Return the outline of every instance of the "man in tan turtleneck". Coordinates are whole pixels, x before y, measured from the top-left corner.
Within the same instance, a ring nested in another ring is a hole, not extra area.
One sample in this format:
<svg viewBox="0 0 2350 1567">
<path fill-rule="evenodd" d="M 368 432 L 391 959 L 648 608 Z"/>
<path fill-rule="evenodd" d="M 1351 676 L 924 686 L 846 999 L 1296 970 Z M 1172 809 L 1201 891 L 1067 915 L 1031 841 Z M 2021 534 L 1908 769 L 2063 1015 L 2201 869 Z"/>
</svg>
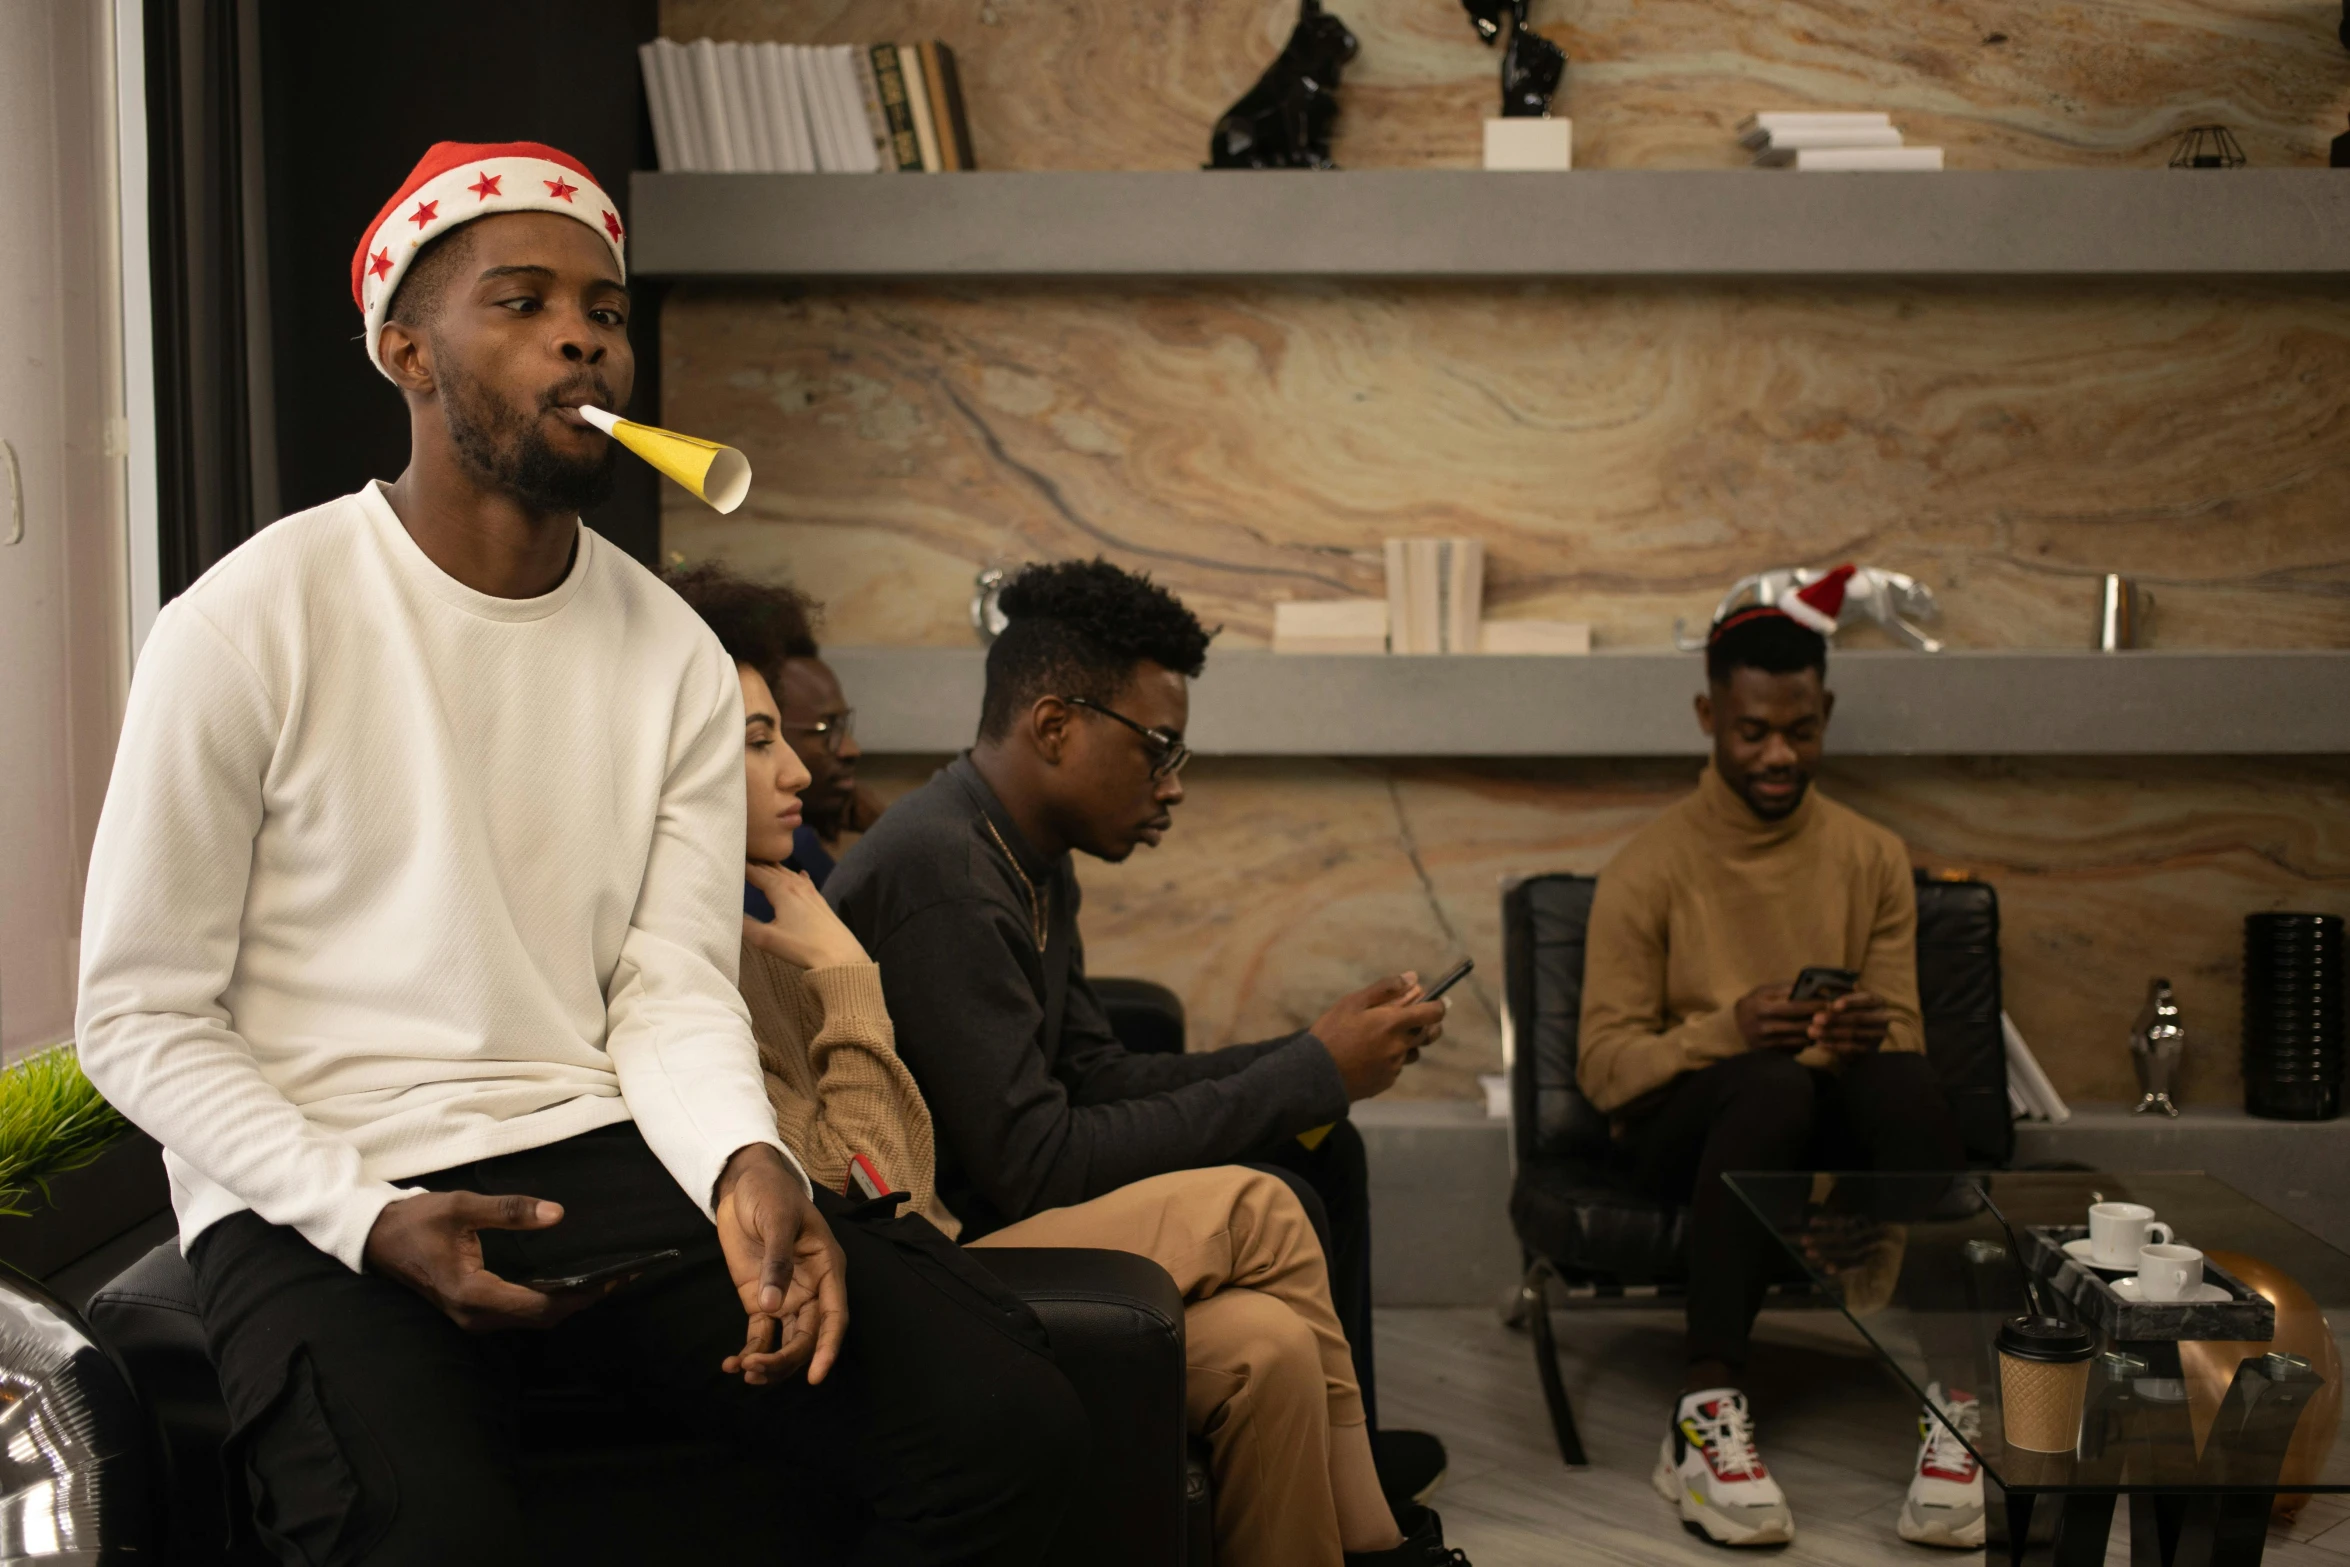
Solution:
<svg viewBox="0 0 2350 1567">
<path fill-rule="evenodd" d="M 1767 1545 L 1792 1539 L 1792 1514 L 1756 1451 L 1740 1377 L 1776 1244 L 1721 1182 L 1725 1171 L 1828 1169 L 1963 1169 L 1963 1149 L 1924 1050 L 1915 965 L 1916 908 L 1908 854 L 1899 838 L 1811 788 L 1835 700 L 1823 682 L 1835 603 L 1736 611 L 1708 639 L 1708 687 L 1695 706 L 1714 753 L 1695 791 L 1641 830 L 1601 875 L 1589 924 L 1579 1063 L 1580 1087 L 1615 1123 L 1637 1180 L 1658 1198 L 1689 1203 L 1688 1378 L 1654 1478 L 1687 1522 L 1723 1545 Z M 1971 1460 L 1927 1443 L 1900 1525 L 1904 1539 L 1981 1547 L 1981 1490 Z M 1810 966 L 1853 971 L 1855 987 L 1835 999 L 1795 1001 L 1793 983 Z"/>
</svg>

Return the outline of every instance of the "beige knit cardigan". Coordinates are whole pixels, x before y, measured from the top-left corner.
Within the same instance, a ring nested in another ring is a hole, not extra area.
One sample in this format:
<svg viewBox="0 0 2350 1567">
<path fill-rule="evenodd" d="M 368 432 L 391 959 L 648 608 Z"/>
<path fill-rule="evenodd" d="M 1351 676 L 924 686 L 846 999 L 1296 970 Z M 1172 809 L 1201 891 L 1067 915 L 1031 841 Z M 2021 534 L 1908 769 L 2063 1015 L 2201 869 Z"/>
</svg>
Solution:
<svg viewBox="0 0 2350 1567">
<path fill-rule="evenodd" d="M 877 965 L 868 962 L 805 970 L 745 942 L 739 984 L 750 1013 L 769 1098 L 781 1137 L 818 1184 L 843 1192 L 851 1155 L 862 1153 L 891 1187 L 912 1194 L 905 1211 L 922 1214 L 951 1239 L 959 1234 L 960 1223 L 936 1197 L 933 1124 L 916 1082 L 896 1052 Z"/>
</svg>

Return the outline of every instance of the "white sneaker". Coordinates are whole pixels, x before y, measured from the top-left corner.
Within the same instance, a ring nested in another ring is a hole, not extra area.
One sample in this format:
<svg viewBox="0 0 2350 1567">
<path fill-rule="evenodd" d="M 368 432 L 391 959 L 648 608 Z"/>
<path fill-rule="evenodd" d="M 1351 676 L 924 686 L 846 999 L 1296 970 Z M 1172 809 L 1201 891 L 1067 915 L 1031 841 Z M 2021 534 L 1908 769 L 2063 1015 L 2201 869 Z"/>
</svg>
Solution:
<svg viewBox="0 0 2350 1567">
<path fill-rule="evenodd" d="M 1677 1408 L 1672 1431 L 1665 1439 L 1652 1482 L 1660 1495 L 1677 1506 L 1684 1525 L 1722 1546 L 1786 1545 L 1794 1539 L 1793 1517 L 1781 1490 L 1768 1472 L 1755 1447 L 1751 1417 L 1744 1394 L 1728 1387 L 1684 1395 Z"/>
<path fill-rule="evenodd" d="M 1900 1538 L 1914 1543 L 1961 1549 L 1982 1549 L 1986 1538 L 1983 1476 L 1980 1462 L 1966 1444 L 1980 1434 L 1980 1408 L 1976 1396 L 1953 1388 L 1946 1396 L 1937 1382 L 1927 1389 L 1932 1403 L 1920 1416 L 1921 1443 L 1913 1476 L 1896 1528 Z"/>
</svg>

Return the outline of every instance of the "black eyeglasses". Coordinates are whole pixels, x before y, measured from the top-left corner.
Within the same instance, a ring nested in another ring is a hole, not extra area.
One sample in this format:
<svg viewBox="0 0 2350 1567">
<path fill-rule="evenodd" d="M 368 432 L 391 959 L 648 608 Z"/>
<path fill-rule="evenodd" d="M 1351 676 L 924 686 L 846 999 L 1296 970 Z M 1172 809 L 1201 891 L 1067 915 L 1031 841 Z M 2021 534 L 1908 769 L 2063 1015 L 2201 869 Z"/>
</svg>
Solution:
<svg viewBox="0 0 2350 1567">
<path fill-rule="evenodd" d="M 1179 772 L 1190 758 L 1190 750 L 1174 732 L 1161 728 L 1149 728 L 1103 705 L 1081 697 L 1064 697 L 1070 706 L 1081 707 L 1110 718 L 1133 731 L 1144 740 L 1152 760 L 1151 776 L 1155 779 L 1167 777 Z"/>
<path fill-rule="evenodd" d="M 783 724 L 784 729 L 818 736 L 824 751 L 835 756 L 839 755 L 842 745 L 853 735 L 854 709 L 843 709 L 838 715 L 806 724 Z"/>
</svg>

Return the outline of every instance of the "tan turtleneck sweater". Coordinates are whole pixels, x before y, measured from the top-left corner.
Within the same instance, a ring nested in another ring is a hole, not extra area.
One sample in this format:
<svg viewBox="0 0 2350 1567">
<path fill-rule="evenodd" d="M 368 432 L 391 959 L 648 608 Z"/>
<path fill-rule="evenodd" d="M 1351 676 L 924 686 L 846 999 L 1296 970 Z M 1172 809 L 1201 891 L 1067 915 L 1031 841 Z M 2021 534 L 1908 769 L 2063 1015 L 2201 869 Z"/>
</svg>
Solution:
<svg viewBox="0 0 2350 1567">
<path fill-rule="evenodd" d="M 896 1052 L 877 965 L 869 962 L 806 971 L 746 943 L 741 950 L 740 982 L 779 1134 L 817 1184 L 843 1192 L 851 1155 L 862 1153 L 891 1188 L 911 1194 L 905 1211 L 925 1216 L 951 1239 L 958 1236 L 961 1224 L 936 1197 L 933 1125 L 919 1088 Z"/>
<path fill-rule="evenodd" d="M 1794 812 L 1776 823 L 1760 820 L 1708 764 L 1695 791 L 1645 826 L 1605 869 L 1599 880 L 1588 931 L 1578 1076 L 1583 1091 L 1599 1109 L 1612 1113 L 1688 1072 L 1748 1050 L 1733 1011 L 1738 998 L 1763 985 L 1792 982 L 1804 967 L 1820 965 L 1858 970 L 1862 988 L 1884 999 L 1893 1015 L 1884 1050 L 1922 1052 L 1915 960 L 1916 910 L 1910 861 L 1899 837 L 1811 789 Z M 1797 1058 L 1809 1066 L 1829 1066 L 1830 1054 L 1816 1045 Z"/>
</svg>

